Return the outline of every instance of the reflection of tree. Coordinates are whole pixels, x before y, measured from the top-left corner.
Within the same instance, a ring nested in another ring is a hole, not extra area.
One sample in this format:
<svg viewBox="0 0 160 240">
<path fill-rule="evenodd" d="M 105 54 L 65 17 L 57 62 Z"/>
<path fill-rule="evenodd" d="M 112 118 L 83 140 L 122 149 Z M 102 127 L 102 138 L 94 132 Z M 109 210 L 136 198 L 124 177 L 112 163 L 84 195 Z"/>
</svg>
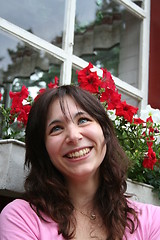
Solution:
<svg viewBox="0 0 160 240">
<path fill-rule="evenodd" d="M 109 49 L 102 49 L 96 50 L 95 49 L 94 54 L 90 55 L 84 55 L 83 58 L 84 60 L 92 62 L 93 65 L 95 65 L 100 68 L 106 68 L 106 65 L 108 70 L 115 76 L 118 76 L 118 71 L 119 57 L 120 47 L 119 49 L 119 44 L 116 45 Z"/>
<path fill-rule="evenodd" d="M 19 42 L 17 45 L 15 50 L 9 49 L 8 48 L 8 53 L 13 64 L 9 64 L 6 72 L 4 72 L 5 82 L 4 80 L 5 83 L 14 81 L 14 79 L 18 79 L 21 81 L 26 83 L 25 85 L 27 86 L 32 85 L 36 85 L 39 81 L 39 79 L 35 81 L 29 78 L 34 74 L 38 75 L 39 72 L 44 73 L 48 71 L 50 72 L 50 68 L 51 64 L 53 67 L 54 63 L 54 59 L 53 59 L 48 55 L 44 53 L 31 48 L 31 47 L 24 43 Z M 55 71 L 52 71 L 52 75 L 53 73 Z"/>
<path fill-rule="evenodd" d="M 44 84 L 44 80 L 46 83 L 50 82 L 51 78 L 53 79 L 55 75 L 59 76 L 60 68 L 60 64 L 58 59 L 56 59 L 49 55 L 44 52 L 36 50 L 27 44 L 19 41 L 15 49 L 8 49 L 8 54 L 10 58 L 11 62 L 8 66 L 6 71 L 2 69 L 0 73 L 2 77 L 1 76 L 3 86 L 5 91 L 4 96 L 4 102 L 6 106 L 10 106 L 9 92 L 10 90 L 15 91 L 20 91 L 22 87 L 22 85 L 26 85 L 26 87 L 32 87 L 36 86 L 40 88 L 45 85 Z"/>
<path fill-rule="evenodd" d="M 112 25 L 114 21 L 118 21 L 122 19 L 122 16 L 124 9 L 121 5 L 117 4 L 110 0 L 106 0 L 100 1 L 97 0 L 96 3 L 97 8 L 96 11 L 95 15 L 95 19 L 93 22 L 87 23 L 80 23 L 77 16 L 76 15 L 75 22 L 75 32 L 76 34 L 80 33 L 84 33 L 86 31 L 90 29 L 93 29 L 96 25 L 103 24 L 107 24 Z"/>
<path fill-rule="evenodd" d="M 108 69 L 113 75 L 118 76 L 119 55 L 120 49 L 120 33 L 122 26 L 123 21 L 122 17 L 124 9 L 121 5 L 117 4 L 113 1 L 109 0 L 97 1 L 96 0 L 96 5 L 95 20 L 87 24 L 79 21 L 76 15 L 75 42 L 74 53 L 87 61 L 91 62 L 95 65 L 99 67 L 103 67 Z"/>
<path fill-rule="evenodd" d="M 33 54 L 33 50 L 32 50 L 24 44 L 21 44 L 20 41 L 17 45 L 17 49 L 15 50 L 8 49 L 8 53 L 13 63 L 15 63 L 20 60 L 24 57 L 27 56 L 31 57 Z"/>
<path fill-rule="evenodd" d="M 60 66 L 58 65 L 50 65 L 47 71 L 42 71 L 42 69 L 35 69 L 35 72 L 32 74 L 27 78 L 16 78 L 14 81 L 12 89 L 14 91 L 19 91 L 22 87 L 24 84 L 27 87 L 35 87 L 35 86 L 39 88 L 39 89 L 43 87 L 47 87 L 47 86 L 50 82 L 54 82 L 54 79 L 56 75 L 59 79 L 60 71 Z"/>
</svg>

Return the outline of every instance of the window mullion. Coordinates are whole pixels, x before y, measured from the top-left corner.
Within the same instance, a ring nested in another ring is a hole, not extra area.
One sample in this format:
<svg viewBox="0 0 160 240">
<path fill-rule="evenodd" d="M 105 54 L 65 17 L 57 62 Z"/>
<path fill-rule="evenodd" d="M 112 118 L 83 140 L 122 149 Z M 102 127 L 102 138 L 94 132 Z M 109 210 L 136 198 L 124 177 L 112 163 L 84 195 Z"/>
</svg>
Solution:
<svg viewBox="0 0 160 240">
<path fill-rule="evenodd" d="M 0 29 L 14 36 L 23 41 L 36 48 L 46 52 L 62 61 L 64 61 L 65 58 L 66 60 L 66 55 L 63 49 L 59 48 L 48 42 L 42 39 L 27 31 L 9 22 L 4 19 L 0 18 Z"/>
<path fill-rule="evenodd" d="M 122 5 L 127 9 L 134 15 L 141 19 L 144 19 L 146 16 L 146 11 L 134 3 L 130 0 L 113 0 L 116 2 Z"/>
<path fill-rule="evenodd" d="M 142 109 L 146 108 L 146 106 L 148 103 L 148 94 L 149 68 L 149 46 L 150 28 L 150 0 L 146 0 L 145 3 L 145 11 L 147 12 L 147 16 L 143 21 L 141 26 L 141 30 L 140 49 L 140 56 L 139 75 L 139 83 L 140 83 L 139 87 L 142 91 L 143 97 L 140 108 Z"/>
<path fill-rule="evenodd" d="M 63 40 L 63 44 L 62 46 L 65 52 L 67 57 L 62 65 L 61 72 L 60 84 L 62 85 L 65 84 L 70 84 L 71 82 L 72 63 L 73 44 L 74 38 L 74 28 L 75 18 L 76 4 L 76 0 L 68 0 L 66 1 L 65 16 L 64 21 Z"/>
</svg>

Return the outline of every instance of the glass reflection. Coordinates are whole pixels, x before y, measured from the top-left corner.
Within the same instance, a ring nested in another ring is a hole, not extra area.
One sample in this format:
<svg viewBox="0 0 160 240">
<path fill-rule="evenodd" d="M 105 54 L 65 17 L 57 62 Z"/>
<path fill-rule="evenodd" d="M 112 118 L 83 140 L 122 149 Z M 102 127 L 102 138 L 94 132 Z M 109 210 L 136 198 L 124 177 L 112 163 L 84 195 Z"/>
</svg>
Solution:
<svg viewBox="0 0 160 240">
<path fill-rule="evenodd" d="M 77 0 L 76 13 L 75 29 L 74 46 L 74 54 L 86 60 L 91 62 L 98 67 L 106 68 L 114 75 L 118 77 L 122 80 L 130 84 L 135 87 L 139 87 L 138 81 L 139 69 L 139 56 L 140 34 L 140 25 L 141 21 L 129 12 L 121 5 L 117 4 L 113 1 L 109 0 L 100 0 L 94 1 L 90 0 L 86 1 L 82 0 Z"/>
<path fill-rule="evenodd" d="M 25 1 L 13 0 L 15 1 L 9 0 L 6 1 L 0 0 L 0 17 L 1 17 L 13 23 L 26 30 L 31 32 L 36 35 L 52 43 L 57 46 L 61 47 L 62 43 L 62 37 L 64 17 L 65 1 L 66 0 L 53 0 L 55 1 L 49 0 L 44 1 L 40 0 L 36 0 L 32 1 L 32 0 Z"/>
<path fill-rule="evenodd" d="M 40 88 L 46 88 L 47 84 L 54 81 L 55 76 L 60 77 L 60 72 L 61 62 L 57 59 L 56 59 L 44 52 L 34 49 L 30 46 L 25 43 L 18 40 L 1 31 L 0 32 L 0 90 L 3 95 L 2 101 L 6 106 L 10 106 L 9 92 L 10 90 L 15 91 L 20 91 L 23 85 L 29 88 L 29 91 L 34 99 L 35 96 Z"/>
</svg>

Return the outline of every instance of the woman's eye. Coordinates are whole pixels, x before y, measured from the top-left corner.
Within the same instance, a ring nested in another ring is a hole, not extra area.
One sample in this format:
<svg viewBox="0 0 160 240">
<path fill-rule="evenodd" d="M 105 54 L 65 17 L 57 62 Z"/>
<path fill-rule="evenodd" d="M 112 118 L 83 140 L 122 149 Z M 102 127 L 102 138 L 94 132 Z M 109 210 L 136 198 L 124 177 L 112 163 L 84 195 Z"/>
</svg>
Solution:
<svg viewBox="0 0 160 240">
<path fill-rule="evenodd" d="M 87 118 L 80 118 L 78 122 L 80 124 L 82 124 L 88 122 L 90 120 Z"/>
<path fill-rule="evenodd" d="M 52 128 L 50 132 L 51 133 L 56 133 L 62 130 L 62 127 L 60 126 L 56 126 L 52 127 Z"/>
</svg>

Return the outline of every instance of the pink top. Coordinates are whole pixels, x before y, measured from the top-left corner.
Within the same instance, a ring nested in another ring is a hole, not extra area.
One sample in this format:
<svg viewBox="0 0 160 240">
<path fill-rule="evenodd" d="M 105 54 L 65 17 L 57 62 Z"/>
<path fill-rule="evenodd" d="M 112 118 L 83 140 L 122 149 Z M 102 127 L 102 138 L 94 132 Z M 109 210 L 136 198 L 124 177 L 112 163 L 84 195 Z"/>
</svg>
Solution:
<svg viewBox="0 0 160 240">
<path fill-rule="evenodd" d="M 64 240 L 62 235 L 58 235 L 57 224 L 50 219 L 45 217 L 49 221 L 47 223 L 40 219 L 27 202 L 23 200 L 17 199 L 12 202 L 6 206 L 3 210 L 0 215 L 0 240 L 59 240 Z M 126 230 L 127 235 L 127 239 L 132 240 L 160 240 L 160 208 L 152 205 L 135 202 L 131 202 L 132 206 L 134 205 L 137 209 L 139 213 L 139 219 L 140 223 L 137 230 L 132 235 Z"/>
</svg>

